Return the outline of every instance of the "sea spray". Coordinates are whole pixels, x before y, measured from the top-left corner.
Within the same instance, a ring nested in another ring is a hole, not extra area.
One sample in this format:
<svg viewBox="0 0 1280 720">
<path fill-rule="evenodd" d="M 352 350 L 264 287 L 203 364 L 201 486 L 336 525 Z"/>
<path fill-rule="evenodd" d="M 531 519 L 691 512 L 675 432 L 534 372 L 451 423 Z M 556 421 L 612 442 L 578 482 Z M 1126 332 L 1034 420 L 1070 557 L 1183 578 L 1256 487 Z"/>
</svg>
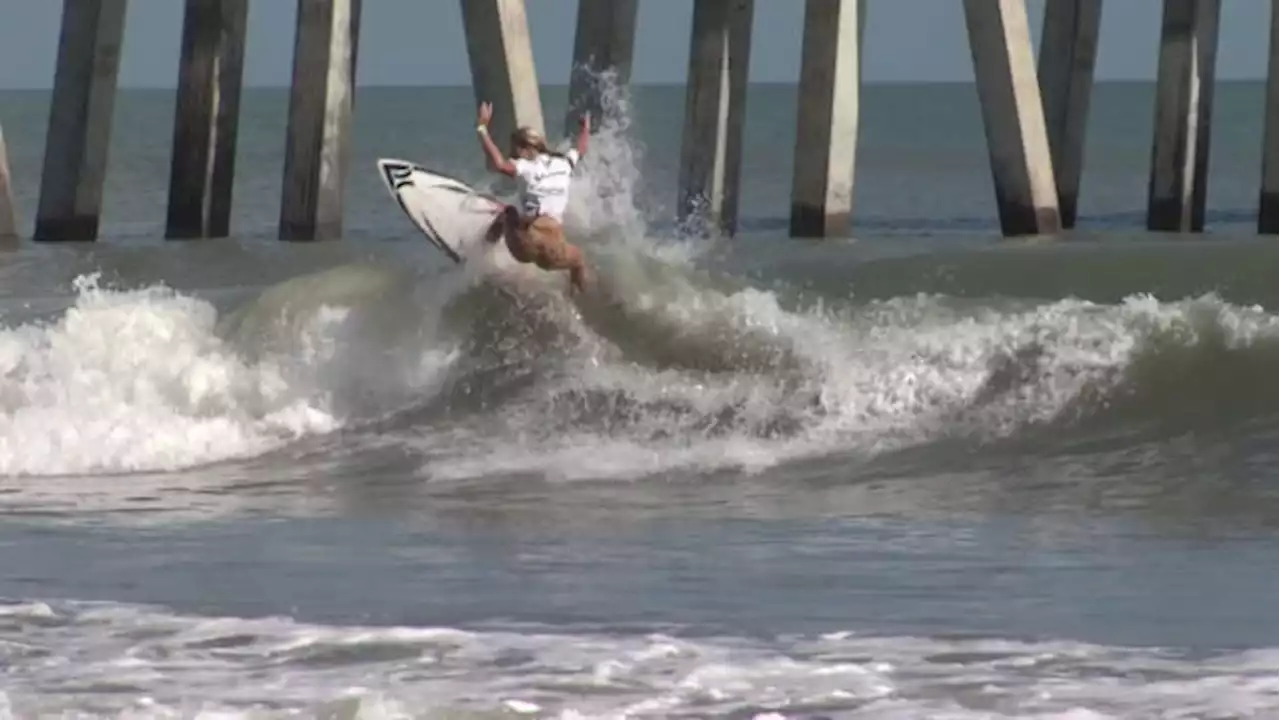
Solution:
<svg viewBox="0 0 1280 720">
<path fill-rule="evenodd" d="M 652 231 L 653 221 L 666 217 L 671 210 L 647 192 L 642 171 L 646 150 L 634 131 L 632 96 L 627 84 L 619 82 L 615 71 L 606 69 L 591 78 L 601 99 L 602 117 L 593 119 L 593 129 L 588 152 L 578 169 L 565 218 L 566 231 L 573 240 L 585 243 L 597 254 L 611 255 L 620 252 L 639 254 L 677 263 L 686 262 L 707 248 L 699 239 L 673 236 L 659 236 Z M 572 136 L 563 141 L 566 147 L 575 140 Z"/>
<path fill-rule="evenodd" d="M 644 234 L 645 217 L 638 195 L 642 180 L 639 168 L 643 150 L 630 133 L 631 122 L 630 95 L 626 88 L 618 85 L 614 76 L 607 72 L 593 78 L 601 95 L 603 117 L 592 118 L 593 126 L 587 154 L 579 166 L 578 176 L 572 189 L 566 220 L 569 230 L 596 233 L 614 232 L 623 238 Z M 572 144 L 576 138 L 567 136 L 565 144 Z"/>
</svg>

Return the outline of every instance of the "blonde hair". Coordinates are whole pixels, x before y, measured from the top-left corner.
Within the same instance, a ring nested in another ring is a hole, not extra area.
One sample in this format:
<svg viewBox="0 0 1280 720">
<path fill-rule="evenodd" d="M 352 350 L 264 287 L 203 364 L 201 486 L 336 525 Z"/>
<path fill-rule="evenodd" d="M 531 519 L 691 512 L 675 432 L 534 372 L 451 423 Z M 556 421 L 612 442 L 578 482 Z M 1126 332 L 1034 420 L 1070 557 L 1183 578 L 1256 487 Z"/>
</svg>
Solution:
<svg viewBox="0 0 1280 720">
<path fill-rule="evenodd" d="M 526 126 L 517 129 L 513 134 L 512 139 L 514 144 L 535 149 L 545 153 L 546 145 L 545 140 L 539 132 L 532 128 Z"/>
<path fill-rule="evenodd" d="M 527 126 L 523 126 L 512 132 L 511 143 L 514 148 L 528 147 L 542 154 L 564 157 L 563 153 L 559 153 L 551 150 L 542 134 L 534 128 Z"/>
</svg>

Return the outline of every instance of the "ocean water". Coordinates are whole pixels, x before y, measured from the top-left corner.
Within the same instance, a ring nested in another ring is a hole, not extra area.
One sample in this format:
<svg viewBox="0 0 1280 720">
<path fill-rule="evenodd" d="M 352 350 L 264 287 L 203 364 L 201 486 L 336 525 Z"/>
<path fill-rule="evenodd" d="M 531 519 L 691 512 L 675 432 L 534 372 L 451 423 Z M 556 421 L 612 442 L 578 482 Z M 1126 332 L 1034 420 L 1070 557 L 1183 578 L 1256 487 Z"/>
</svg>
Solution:
<svg viewBox="0 0 1280 720">
<path fill-rule="evenodd" d="M 473 139 L 470 88 L 360 88 L 344 240 L 309 244 L 276 242 L 286 90 L 250 89 L 243 104 L 232 239 L 167 243 L 162 237 L 173 99 L 164 91 L 123 90 L 118 97 L 100 243 L 7 246 L 0 263 L 0 718 L 1070 718 L 1263 718 L 1277 714 L 1277 244 L 1253 234 L 1262 118 L 1260 83 L 1221 83 L 1215 108 L 1207 234 L 1175 237 L 1142 231 L 1152 109 L 1150 84 L 1102 84 L 1094 99 L 1078 230 L 1053 241 L 1001 241 L 972 86 L 872 86 L 865 89 L 854 223 L 847 237 L 813 241 L 786 238 L 795 88 L 753 85 L 747 113 L 741 232 L 723 240 L 683 234 L 672 220 L 683 89 L 646 86 L 615 96 L 575 188 L 567 226 L 588 253 L 603 289 L 570 301 L 559 278 L 512 278 L 481 262 L 459 270 L 420 239 L 377 182 L 373 159 L 405 156 L 496 192 Z M 24 228 L 34 217 L 48 93 L 0 92 L 0 109 Z M 562 86 L 543 91 L 552 135 L 565 102 Z"/>
</svg>

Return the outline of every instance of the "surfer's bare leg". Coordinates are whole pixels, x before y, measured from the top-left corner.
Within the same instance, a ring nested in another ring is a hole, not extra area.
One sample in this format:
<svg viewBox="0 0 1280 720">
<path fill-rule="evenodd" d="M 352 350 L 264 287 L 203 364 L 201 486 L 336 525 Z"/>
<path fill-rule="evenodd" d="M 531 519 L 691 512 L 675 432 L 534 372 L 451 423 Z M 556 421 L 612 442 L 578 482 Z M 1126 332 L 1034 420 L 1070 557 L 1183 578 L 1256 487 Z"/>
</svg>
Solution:
<svg viewBox="0 0 1280 720">
<path fill-rule="evenodd" d="M 547 254 L 552 258 L 553 264 L 549 269 L 563 269 L 568 271 L 571 289 L 581 292 L 586 292 L 587 270 L 582 250 L 561 237 L 558 242 L 559 247 L 553 252 Z"/>
<path fill-rule="evenodd" d="M 584 257 L 581 249 L 568 242 L 563 233 L 563 229 L 559 222 L 551 218 L 543 216 L 533 220 L 528 229 L 528 240 L 537 245 L 536 263 L 541 269 L 549 271 L 568 270 L 571 291 L 585 292 L 588 275 Z"/>
</svg>

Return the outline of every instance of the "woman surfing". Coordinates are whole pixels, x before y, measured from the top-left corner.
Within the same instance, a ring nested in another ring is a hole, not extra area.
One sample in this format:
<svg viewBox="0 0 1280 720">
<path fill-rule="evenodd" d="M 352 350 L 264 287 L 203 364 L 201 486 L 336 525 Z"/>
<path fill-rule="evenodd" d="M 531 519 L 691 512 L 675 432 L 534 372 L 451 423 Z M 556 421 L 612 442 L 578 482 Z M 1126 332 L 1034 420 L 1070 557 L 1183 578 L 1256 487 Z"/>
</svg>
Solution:
<svg viewBox="0 0 1280 720">
<path fill-rule="evenodd" d="M 544 270 L 568 270 L 571 291 L 585 292 L 587 271 L 582 251 L 565 239 L 562 221 L 567 204 L 573 169 L 586 153 L 590 130 L 590 117 L 584 113 L 580 119 L 576 146 L 562 154 L 550 151 L 541 133 L 530 127 L 521 127 L 512 133 L 510 141 L 510 158 L 504 155 L 490 136 L 488 127 L 492 117 L 492 104 L 485 102 L 480 105 L 476 130 L 486 157 L 486 168 L 516 179 L 519 183 L 518 207 L 507 204 L 486 233 L 485 239 L 492 244 L 504 235 L 511 255 L 520 263 L 531 263 Z"/>
</svg>

